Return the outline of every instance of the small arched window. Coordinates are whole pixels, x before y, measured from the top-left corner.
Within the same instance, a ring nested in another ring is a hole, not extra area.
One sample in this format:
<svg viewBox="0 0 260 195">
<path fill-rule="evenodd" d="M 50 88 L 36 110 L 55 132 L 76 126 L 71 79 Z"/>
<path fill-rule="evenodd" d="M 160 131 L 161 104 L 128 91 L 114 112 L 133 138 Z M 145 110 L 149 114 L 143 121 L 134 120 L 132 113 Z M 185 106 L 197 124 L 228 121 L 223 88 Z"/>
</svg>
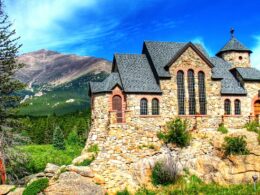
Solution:
<svg viewBox="0 0 260 195">
<path fill-rule="evenodd" d="M 140 102 L 140 115 L 147 115 L 148 114 L 148 110 L 147 107 L 148 109 L 147 103 L 148 105 L 147 99 L 143 98 L 142 98 Z"/>
<path fill-rule="evenodd" d="M 152 101 L 152 115 L 159 115 L 159 103 L 158 99 L 154 98 Z"/>
<path fill-rule="evenodd" d="M 178 106 L 178 111 L 179 115 L 185 115 L 185 96 L 184 79 L 184 72 L 182 71 L 178 71 L 177 74 L 177 90 Z"/>
<path fill-rule="evenodd" d="M 194 71 L 190 69 L 189 71 L 188 69 L 188 85 L 189 101 L 189 114 L 191 115 L 195 115 L 196 113 L 196 108 L 195 91 L 195 86 Z"/>
<path fill-rule="evenodd" d="M 230 115 L 231 113 L 231 101 L 228 99 L 227 98 L 224 102 L 224 109 L 225 113 L 223 114 L 227 115 Z"/>
<path fill-rule="evenodd" d="M 205 115 L 206 113 L 206 97 L 205 82 L 205 76 L 204 72 L 200 71 L 198 74 L 198 78 L 199 92 L 199 96 L 200 110 L 200 114 Z"/>
<path fill-rule="evenodd" d="M 235 111 L 235 115 L 240 115 L 241 113 L 241 105 L 240 100 L 236 99 L 234 103 Z"/>
</svg>

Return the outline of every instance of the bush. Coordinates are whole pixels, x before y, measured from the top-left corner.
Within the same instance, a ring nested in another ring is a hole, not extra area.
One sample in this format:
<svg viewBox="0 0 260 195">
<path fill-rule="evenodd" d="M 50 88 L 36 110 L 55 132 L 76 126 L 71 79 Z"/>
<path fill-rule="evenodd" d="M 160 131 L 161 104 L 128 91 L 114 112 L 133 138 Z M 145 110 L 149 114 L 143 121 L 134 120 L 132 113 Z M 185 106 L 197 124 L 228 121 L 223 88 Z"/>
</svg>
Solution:
<svg viewBox="0 0 260 195">
<path fill-rule="evenodd" d="M 189 132 L 187 130 L 187 125 L 186 121 L 182 121 L 182 120 L 178 118 L 174 120 L 167 123 L 167 129 L 169 131 L 165 134 L 161 132 L 160 131 L 157 135 L 159 139 L 163 139 L 166 143 L 174 143 L 178 146 L 181 147 L 185 147 L 189 145 L 190 144 L 191 136 Z"/>
<path fill-rule="evenodd" d="M 125 188 L 123 191 L 120 191 L 115 194 L 119 195 L 130 195 L 129 191 Z"/>
<path fill-rule="evenodd" d="M 43 179 L 39 179 L 35 181 L 34 181 L 26 187 L 24 191 L 23 190 L 23 195 L 36 195 L 40 192 L 44 190 L 48 185 L 49 180 L 46 178 L 41 178 Z"/>
<path fill-rule="evenodd" d="M 91 159 L 86 159 L 82 162 L 75 165 L 77 166 L 89 166 L 95 159 L 94 155 Z"/>
<path fill-rule="evenodd" d="M 75 128 L 69 133 L 67 140 L 67 144 L 70 145 L 81 145 L 81 142 L 79 137 Z"/>
<path fill-rule="evenodd" d="M 56 127 L 53 134 L 53 144 L 54 148 L 58 149 L 59 150 L 65 150 L 66 148 L 65 149 L 64 135 L 60 127 Z"/>
<path fill-rule="evenodd" d="M 175 163 L 171 158 L 164 159 L 166 160 L 156 162 L 154 167 L 152 171 L 152 181 L 154 185 L 163 184 L 161 185 L 166 185 L 171 183 L 175 183 L 177 179 L 178 173 L 177 167 Z"/>
<path fill-rule="evenodd" d="M 228 133 L 228 129 L 225 127 L 223 123 L 221 123 L 218 128 L 217 131 L 218 131 L 224 134 Z"/>
<path fill-rule="evenodd" d="M 97 154 L 100 150 L 99 149 L 99 148 L 97 144 L 94 144 L 90 146 L 87 151 L 89 152 L 93 152 Z"/>
<path fill-rule="evenodd" d="M 245 141 L 245 136 L 240 136 L 236 137 L 225 137 L 225 142 L 224 146 L 225 154 L 228 155 L 234 154 L 235 155 L 245 155 L 249 153 L 249 152 L 246 146 L 247 146 L 246 139 Z"/>
<path fill-rule="evenodd" d="M 245 128 L 249 131 L 254 131 L 252 132 L 260 133 L 260 124 L 256 121 L 253 121 L 249 122 L 245 124 Z"/>
</svg>

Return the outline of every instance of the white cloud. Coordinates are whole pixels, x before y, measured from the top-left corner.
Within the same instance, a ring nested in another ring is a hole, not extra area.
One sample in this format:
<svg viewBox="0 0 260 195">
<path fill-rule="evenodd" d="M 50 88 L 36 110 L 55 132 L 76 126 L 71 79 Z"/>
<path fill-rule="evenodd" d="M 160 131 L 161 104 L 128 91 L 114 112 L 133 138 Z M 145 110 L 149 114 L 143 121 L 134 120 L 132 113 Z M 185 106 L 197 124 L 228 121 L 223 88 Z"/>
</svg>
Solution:
<svg viewBox="0 0 260 195">
<path fill-rule="evenodd" d="M 193 38 L 191 42 L 193 43 L 197 43 L 202 45 L 202 47 L 206 50 L 209 55 L 209 56 L 213 56 L 214 54 L 205 44 L 205 43 L 202 37 L 198 36 L 199 37 L 195 37 L 194 40 Z"/>
<path fill-rule="evenodd" d="M 17 32 L 17 34 L 21 36 L 21 41 L 24 45 L 23 50 L 27 51 L 32 49 L 37 48 L 37 43 L 52 43 L 58 36 L 63 34 L 65 29 L 58 23 L 63 22 L 74 16 L 73 15 L 76 11 L 81 8 L 89 8 L 95 6 L 96 2 L 95 0 L 37 0 L 25 0 L 20 0 L 18 1 L 12 0 L 6 2 L 7 13 L 13 25 Z"/>
<path fill-rule="evenodd" d="M 253 37 L 256 39 L 256 45 L 252 50 L 253 52 L 251 56 L 251 62 L 252 66 L 258 68 L 260 71 L 260 36 Z"/>
</svg>

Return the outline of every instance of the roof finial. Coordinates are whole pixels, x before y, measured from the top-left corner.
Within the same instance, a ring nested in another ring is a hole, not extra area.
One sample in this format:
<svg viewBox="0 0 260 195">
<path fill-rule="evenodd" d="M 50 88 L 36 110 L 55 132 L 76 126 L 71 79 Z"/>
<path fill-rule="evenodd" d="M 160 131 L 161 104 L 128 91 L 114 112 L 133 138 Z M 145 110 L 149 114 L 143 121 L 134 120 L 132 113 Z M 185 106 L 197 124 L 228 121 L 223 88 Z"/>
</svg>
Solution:
<svg viewBox="0 0 260 195">
<path fill-rule="evenodd" d="M 234 28 L 231 28 L 230 32 L 231 34 L 231 38 L 234 38 L 234 30 L 235 32 Z"/>
</svg>

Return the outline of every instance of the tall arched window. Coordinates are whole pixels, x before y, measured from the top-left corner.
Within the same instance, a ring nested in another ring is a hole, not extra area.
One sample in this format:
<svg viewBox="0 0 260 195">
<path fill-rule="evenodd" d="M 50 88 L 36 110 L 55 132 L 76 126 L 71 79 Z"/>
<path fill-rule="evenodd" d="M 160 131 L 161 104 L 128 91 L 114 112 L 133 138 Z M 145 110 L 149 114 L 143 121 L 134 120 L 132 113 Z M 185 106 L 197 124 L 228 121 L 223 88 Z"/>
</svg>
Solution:
<svg viewBox="0 0 260 195">
<path fill-rule="evenodd" d="M 140 102 L 140 115 L 147 115 L 148 113 L 148 111 L 147 106 L 148 108 L 147 103 L 147 99 L 143 98 L 142 98 Z"/>
<path fill-rule="evenodd" d="M 178 71 L 177 74 L 177 88 L 178 104 L 178 111 L 179 115 L 185 115 L 185 97 L 184 80 L 184 72 L 182 71 Z"/>
<path fill-rule="evenodd" d="M 234 103 L 235 111 L 235 115 L 240 115 L 241 113 L 241 105 L 240 100 L 236 99 Z"/>
<path fill-rule="evenodd" d="M 200 110 L 200 114 L 205 115 L 207 111 L 206 106 L 206 97 L 205 82 L 205 76 L 204 72 L 200 71 L 198 74 L 198 78 L 199 92 L 199 96 Z"/>
<path fill-rule="evenodd" d="M 192 115 L 196 114 L 196 108 L 195 93 L 195 84 L 194 75 L 194 71 L 190 69 L 189 71 L 188 69 L 188 84 L 189 100 L 189 114 Z"/>
<path fill-rule="evenodd" d="M 225 115 L 230 115 L 231 113 L 231 101 L 228 99 L 227 98 L 224 102 L 224 107 Z"/>
<path fill-rule="evenodd" d="M 152 115 L 159 115 L 159 103 L 158 99 L 154 98 L 152 101 Z"/>
</svg>

